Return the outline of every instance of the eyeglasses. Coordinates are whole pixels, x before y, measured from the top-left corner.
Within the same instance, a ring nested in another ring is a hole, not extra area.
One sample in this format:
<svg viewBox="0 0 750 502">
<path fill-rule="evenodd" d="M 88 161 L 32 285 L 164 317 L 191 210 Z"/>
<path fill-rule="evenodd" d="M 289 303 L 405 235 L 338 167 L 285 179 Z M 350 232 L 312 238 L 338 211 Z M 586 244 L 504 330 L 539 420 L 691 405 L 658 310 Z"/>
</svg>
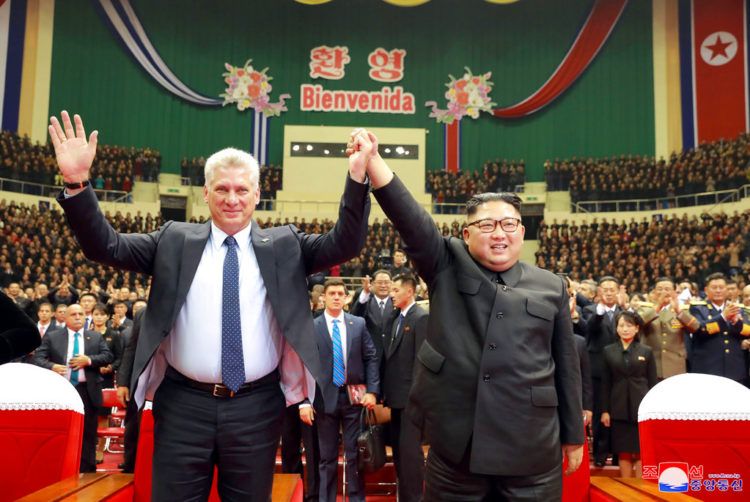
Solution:
<svg viewBox="0 0 750 502">
<path fill-rule="evenodd" d="M 494 232 L 498 224 L 504 232 L 509 233 L 515 232 L 521 222 L 521 219 L 509 217 L 497 220 L 493 219 L 484 219 L 475 221 L 467 224 L 467 226 L 475 226 L 483 233 L 489 233 Z"/>
</svg>

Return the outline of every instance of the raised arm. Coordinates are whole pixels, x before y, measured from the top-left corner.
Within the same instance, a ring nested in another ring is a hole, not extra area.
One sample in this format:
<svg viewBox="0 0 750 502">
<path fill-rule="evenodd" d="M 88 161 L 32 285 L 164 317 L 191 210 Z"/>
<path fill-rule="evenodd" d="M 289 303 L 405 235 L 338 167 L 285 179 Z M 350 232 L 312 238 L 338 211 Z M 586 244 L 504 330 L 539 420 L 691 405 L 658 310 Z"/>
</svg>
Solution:
<svg viewBox="0 0 750 502">
<path fill-rule="evenodd" d="M 418 272 L 429 284 L 447 259 L 446 243 L 440 234 L 430 214 L 421 207 L 399 179 L 395 175 L 377 151 L 378 142 L 374 133 L 368 132 L 365 138 L 364 134 L 353 135 L 347 146 L 347 152 L 350 156 L 350 163 L 360 163 L 367 159 L 367 173 L 374 189 L 373 194 L 405 242 L 407 253 L 417 266 Z"/>
<path fill-rule="evenodd" d="M 82 120 L 78 114 L 74 115 L 75 128 L 66 110 L 61 112 L 62 125 L 54 115 L 50 120 L 49 133 L 54 148 L 58 166 L 66 184 L 81 183 L 89 180 L 90 172 L 96 152 L 98 137 L 98 131 L 93 131 L 87 140 Z M 83 190 L 83 186 L 76 188 L 68 188 L 68 195 L 74 195 Z"/>
</svg>

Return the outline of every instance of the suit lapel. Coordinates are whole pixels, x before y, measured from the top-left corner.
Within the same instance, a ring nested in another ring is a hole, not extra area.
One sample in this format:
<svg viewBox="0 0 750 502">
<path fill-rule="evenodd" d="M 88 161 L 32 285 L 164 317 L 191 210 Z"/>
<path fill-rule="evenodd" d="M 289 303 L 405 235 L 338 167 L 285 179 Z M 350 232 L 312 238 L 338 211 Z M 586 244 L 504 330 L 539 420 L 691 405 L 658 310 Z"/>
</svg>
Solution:
<svg viewBox="0 0 750 502">
<path fill-rule="evenodd" d="M 333 355 L 333 346 L 331 337 L 328 331 L 327 324 L 324 314 L 315 319 L 315 331 L 316 335 L 325 347 L 327 347 L 330 354 Z"/>
<path fill-rule="evenodd" d="M 180 275 L 176 292 L 175 306 L 172 315 L 173 317 L 170 326 L 174 323 L 174 319 L 183 305 L 201 259 L 207 241 L 210 235 L 211 224 L 210 221 L 202 225 L 196 227 L 193 232 L 186 233 L 184 240 L 182 259 L 180 269 Z"/>
<path fill-rule="evenodd" d="M 268 297 L 274 307 L 279 304 L 277 281 L 277 269 L 273 252 L 273 240 L 270 233 L 254 224 L 251 233 L 251 239 L 254 251 L 261 275 L 262 276 Z M 275 307 L 273 312 L 280 312 Z"/>
<path fill-rule="evenodd" d="M 400 310 L 395 310 L 391 321 L 388 325 L 390 326 L 389 341 L 389 345 L 386 352 L 386 358 L 390 358 L 396 350 L 400 343 L 405 329 L 408 324 L 408 320 L 414 310 L 411 308 L 403 320 L 401 328 L 401 336 L 398 336 L 398 332 L 393 330 L 396 328 L 400 314 Z"/>
<path fill-rule="evenodd" d="M 348 314 L 344 314 L 344 322 L 346 326 L 346 340 L 347 340 L 345 361 L 346 360 L 348 363 L 351 352 L 354 327 L 354 323 Z"/>
</svg>

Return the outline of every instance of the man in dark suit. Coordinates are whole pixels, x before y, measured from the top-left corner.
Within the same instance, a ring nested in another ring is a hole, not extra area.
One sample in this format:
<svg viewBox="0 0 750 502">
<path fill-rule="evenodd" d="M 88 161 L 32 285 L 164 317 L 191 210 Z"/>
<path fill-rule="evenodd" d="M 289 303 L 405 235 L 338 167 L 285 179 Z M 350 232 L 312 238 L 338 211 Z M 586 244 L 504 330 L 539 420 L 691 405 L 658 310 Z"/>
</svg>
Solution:
<svg viewBox="0 0 750 502">
<path fill-rule="evenodd" d="M 134 314 L 133 325 L 125 343 L 125 347 L 117 376 L 117 393 L 121 406 L 126 408 L 124 442 L 124 451 L 123 462 L 117 466 L 125 473 L 130 473 L 134 472 L 139 432 L 139 422 L 140 418 L 135 400 L 131 399 L 130 384 L 132 377 L 132 370 L 135 357 L 135 351 L 140 334 L 141 321 L 146 310 L 143 308 Z"/>
<path fill-rule="evenodd" d="M 392 287 L 392 297 L 395 310 L 388 323 L 386 330 L 388 342 L 385 346 L 382 382 L 384 404 L 391 408 L 391 419 L 389 429 L 398 481 L 398 497 L 400 502 L 416 502 L 422 500 L 424 476 L 424 456 L 421 444 L 421 433 L 418 427 L 406 416 L 405 409 L 408 403 L 408 396 L 413 383 L 416 357 L 427 332 L 428 313 L 415 303 L 416 280 L 412 274 L 394 276 Z"/>
<path fill-rule="evenodd" d="M 368 155 L 368 172 L 375 197 L 404 240 L 405 248 L 430 289 L 430 312 L 427 336 L 417 354 L 418 363 L 406 413 L 420 426 L 430 447 L 425 475 L 425 500 L 486 500 L 511 499 L 560 500 L 562 489 L 562 451 L 568 457 L 570 473 L 581 465 L 583 445 L 580 366 L 573 340 L 568 296 L 563 280 L 551 273 L 518 261 L 525 231 L 520 219 L 520 199 L 514 194 L 487 193 L 473 196 L 467 204 L 467 223 L 462 240 L 441 235 L 429 214 L 422 208 L 377 153 L 377 140 L 372 133 L 351 138 L 347 152 Z"/>
<path fill-rule="evenodd" d="M 393 305 L 390 293 L 392 278 L 391 273 L 383 268 L 373 273 L 372 280 L 368 275 L 362 279 L 362 289 L 355 294 L 350 309 L 351 314 L 365 319 L 367 328 L 372 340 L 376 347 L 378 358 L 382 360 L 385 342 L 385 325 L 393 310 Z"/>
<path fill-rule="evenodd" d="M 351 404 L 347 391 L 347 385 L 366 384 L 366 391 L 361 404 L 371 410 L 375 405 L 380 386 L 377 355 L 364 322 L 361 318 L 342 312 L 347 295 L 345 283 L 339 279 L 328 279 L 324 286 L 325 314 L 314 319 L 315 339 L 321 359 L 323 382 L 319 384 L 320 395 L 316 394 L 315 404 L 320 452 L 320 483 L 319 502 L 335 502 L 337 489 L 338 447 L 339 427 L 343 433 L 343 442 L 346 459 L 347 498 L 354 502 L 365 502 L 363 473 L 357 470 L 357 437 L 360 431 L 361 406 Z M 308 403 L 300 406 L 300 420 L 312 426 L 314 412 Z"/>
<path fill-rule="evenodd" d="M 208 499 L 215 466 L 219 468 L 218 491 L 223 500 L 265 501 L 270 497 L 276 449 L 279 441 L 284 406 L 301 402 L 306 396 L 305 365 L 318 382 L 322 380 L 306 286 L 307 275 L 345 261 L 358 254 L 365 241 L 369 203 L 364 154 L 349 159 L 349 171 L 336 225 L 328 234 L 306 234 L 291 225 L 264 230 L 251 223 L 260 196 L 258 163 L 248 153 L 229 148 L 215 153 L 206 161 L 204 194 L 212 219 L 202 225 L 170 221 L 151 234 L 118 234 L 104 218 L 88 180 L 96 149 L 96 131 L 87 140 L 82 122 L 76 115 L 74 127 L 66 111 L 62 113 L 62 125 L 53 116 L 49 132 L 66 188 L 57 198 L 87 258 L 116 267 L 152 275 L 149 304 L 143 319 L 132 372 L 131 388 L 139 405 L 146 398 L 153 398 L 153 413 L 155 421 L 152 500 Z"/>
<path fill-rule="evenodd" d="M 616 315 L 622 310 L 624 303 L 618 280 L 610 276 L 604 276 L 599 281 L 598 292 L 599 302 L 590 305 L 583 309 L 582 314 L 583 320 L 586 324 L 586 336 L 589 355 L 594 396 L 594 405 L 592 422 L 593 446 L 594 460 L 597 467 L 603 467 L 610 450 L 610 430 L 602 425 L 600 418 L 602 411 L 601 380 L 604 366 L 603 355 L 604 347 L 618 340 L 614 322 Z"/>
<path fill-rule="evenodd" d="M 102 404 L 102 377 L 99 372 L 100 367 L 105 366 L 113 361 L 113 355 L 101 335 L 95 331 L 83 329 L 85 315 L 82 307 L 77 304 L 69 305 L 66 312 L 67 329 L 50 331 L 45 335 L 40 346 L 36 351 L 34 361 L 37 365 L 54 371 L 69 380 L 75 387 L 83 401 L 84 409 L 84 425 L 80 472 L 96 472 L 97 421 L 98 409 Z"/>
</svg>

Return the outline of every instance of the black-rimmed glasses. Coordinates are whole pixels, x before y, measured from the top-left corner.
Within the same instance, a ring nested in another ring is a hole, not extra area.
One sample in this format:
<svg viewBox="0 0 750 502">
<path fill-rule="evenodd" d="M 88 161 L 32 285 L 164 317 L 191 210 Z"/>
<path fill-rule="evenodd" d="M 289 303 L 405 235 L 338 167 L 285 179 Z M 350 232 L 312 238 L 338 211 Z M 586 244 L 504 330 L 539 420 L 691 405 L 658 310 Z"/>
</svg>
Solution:
<svg viewBox="0 0 750 502">
<path fill-rule="evenodd" d="M 496 230 L 498 223 L 503 231 L 507 233 L 515 232 L 521 222 L 521 219 L 509 217 L 497 220 L 488 218 L 475 221 L 467 224 L 467 226 L 475 226 L 483 233 L 490 233 Z"/>
</svg>

